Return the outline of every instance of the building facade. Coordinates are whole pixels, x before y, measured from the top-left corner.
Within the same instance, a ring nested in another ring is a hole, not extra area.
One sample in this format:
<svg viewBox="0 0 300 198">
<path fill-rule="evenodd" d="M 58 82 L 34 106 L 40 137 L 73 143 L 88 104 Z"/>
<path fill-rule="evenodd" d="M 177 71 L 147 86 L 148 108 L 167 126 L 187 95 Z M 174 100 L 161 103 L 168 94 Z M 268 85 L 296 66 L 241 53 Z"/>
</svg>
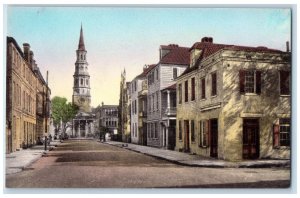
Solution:
<svg viewBox="0 0 300 198">
<path fill-rule="evenodd" d="M 264 47 L 253 47 L 217 44 L 213 43 L 213 39 L 209 37 L 204 37 L 201 42 L 195 43 L 191 48 L 191 62 L 189 67 L 177 80 L 177 117 L 176 140 L 176 150 L 194 153 L 201 155 L 232 161 L 248 159 L 277 158 L 284 159 L 290 159 L 290 73 L 291 56 L 290 52 L 285 52 Z"/>
<path fill-rule="evenodd" d="M 117 135 L 118 133 L 118 105 L 104 105 L 104 103 L 103 102 L 101 107 L 100 105 L 97 109 L 96 118 L 98 123 L 97 124 L 99 129 L 104 128 L 105 128 L 109 131 L 106 131 L 112 135 Z"/>
<path fill-rule="evenodd" d="M 131 142 L 137 144 L 146 145 L 147 139 L 147 128 L 146 124 L 147 110 L 147 94 L 148 90 L 146 74 L 156 65 L 145 65 L 143 69 L 143 72 L 137 76 L 132 80 L 130 84 L 131 92 L 130 91 L 131 105 L 130 115 L 131 119 Z"/>
<path fill-rule="evenodd" d="M 43 135 L 48 135 L 46 130 L 41 131 L 37 117 L 45 121 L 49 119 L 49 104 L 48 99 L 50 98 L 50 94 L 46 95 L 49 97 L 43 97 L 41 100 L 45 108 L 43 112 L 37 112 L 37 106 L 38 88 L 40 87 L 39 80 L 43 77 L 36 74 L 38 68 L 33 57 L 33 53 L 30 49 L 30 45 L 26 43 L 23 44 L 23 52 L 13 37 L 7 37 L 7 63 L 6 72 L 7 70 L 6 87 L 6 153 L 14 152 L 23 148 L 27 148 L 37 143 L 38 134 L 43 133 Z M 51 93 L 47 84 L 43 81 L 41 86 L 47 87 L 48 91 L 47 93 Z M 49 123 L 43 122 L 44 128 L 49 128 Z M 45 95 L 45 88 L 43 92 Z"/>
<path fill-rule="evenodd" d="M 175 144 L 175 140 L 167 141 L 167 137 L 174 137 L 175 135 L 175 126 L 170 124 L 176 124 L 176 122 L 168 122 L 171 118 L 167 118 L 165 115 L 166 111 L 170 111 L 170 109 L 167 109 L 168 105 L 168 98 L 171 100 L 176 100 L 176 96 L 172 98 L 167 96 L 163 90 L 169 87 L 175 83 L 175 79 L 182 73 L 183 73 L 189 64 L 189 48 L 181 47 L 172 43 L 171 45 L 165 46 L 164 45 L 160 46 L 160 60 L 158 64 L 150 70 L 147 74 L 148 83 L 147 106 L 147 145 L 162 148 L 167 148 Z M 172 118 L 176 119 L 175 114 Z"/>
<path fill-rule="evenodd" d="M 88 70 L 88 65 L 86 56 L 87 52 L 85 46 L 82 26 L 81 25 L 80 34 L 78 48 L 76 51 L 75 71 L 73 76 L 74 80 L 73 88 L 72 103 L 79 107 L 79 112 L 73 120 L 72 127 L 73 125 L 72 133 L 76 137 L 89 137 L 94 135 L 94 123 L 95 115 L 91 113 L 91 109 L 90 80 L 90 76 Z"/>
<path fill-rule="evenodd" d="M 124 70 L 121 74 L 120 89 L 120 94 L 118 112 L 118 130 L 119 136 L 121 136 L 122 141 L 125 142 L 131 142 L 130 123 L 130 111 L 131 107 L 130 102 L 131 104 L 130 93 L 130 83 L 128 82 L 126 82 L 126 73 L 125 68 Z"/>
</svg>

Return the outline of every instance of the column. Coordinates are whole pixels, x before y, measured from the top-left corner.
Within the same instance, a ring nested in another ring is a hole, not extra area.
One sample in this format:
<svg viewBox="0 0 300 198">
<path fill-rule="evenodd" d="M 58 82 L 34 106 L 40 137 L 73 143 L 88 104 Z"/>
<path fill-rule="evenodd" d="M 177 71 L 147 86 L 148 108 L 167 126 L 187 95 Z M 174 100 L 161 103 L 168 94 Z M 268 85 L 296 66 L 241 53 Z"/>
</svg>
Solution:
<svg viewBox="0 0 300 198">
<path fill-rule="evenodd" d="M 78 136 L 76 137 L 81 137 L 81 128 L 80 130 L 81 124 L 80 126 L 81 122 L 80 124 L 81 120 L 76 121 L 78 122 L 78 129 L 77 127 L 78 131 L 77 134 Z"/>
<path fill-rule="evenodd" d="M 167 108 L 169 112 L 170 110 L 170 92 L 171 91 L 167 90 Z"/>
<path fill-rule="evenodd" d="M 92 121 L 91 124 L 91 133 L 94 134 L 94 121 Z"/>
<path fill-rule="evenodd" d="M 168 123 L 170 122 L 168 119 L 167 123 L 168 121 L 166 128 L 166 147 L 168 150 L 169 140 L 168 142 L 169 138 L 169 128 L 170 124 Z"/>
<path fill-rule="evenodd" d="M 162 126 L 162 135 L 163 133 L 162 141 L 163 145 L 161 146 L 165 147 L 165 126 Z"/>
<path fill-rule="evenodd" d="M 87 137 L 88 129 L 88 123 L 86 119 L 85 122 L 86 120 L 85 127 L 85 137 Z"/>
</svg>

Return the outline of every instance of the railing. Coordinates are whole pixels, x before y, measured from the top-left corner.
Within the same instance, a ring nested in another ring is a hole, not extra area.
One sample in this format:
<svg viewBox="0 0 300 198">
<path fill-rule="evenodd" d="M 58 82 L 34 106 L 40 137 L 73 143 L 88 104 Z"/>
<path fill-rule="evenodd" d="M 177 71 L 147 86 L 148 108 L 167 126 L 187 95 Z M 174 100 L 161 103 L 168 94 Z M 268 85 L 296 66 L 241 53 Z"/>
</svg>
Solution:
<svg viewBox="0 0 300 198">
<path fill-rule="evenodd" d="M 145 111 L 140 111 L 139 113 L 139 117 L 145 118 L 146 116 L 147 118 L 147 112 Z"/>
<path fill-rule="evenodd" d="M 176 116 L 176 107 L 172 107 L 164 109 L 163 114 L 164 112 L 164 116 Z"/>
</svg>

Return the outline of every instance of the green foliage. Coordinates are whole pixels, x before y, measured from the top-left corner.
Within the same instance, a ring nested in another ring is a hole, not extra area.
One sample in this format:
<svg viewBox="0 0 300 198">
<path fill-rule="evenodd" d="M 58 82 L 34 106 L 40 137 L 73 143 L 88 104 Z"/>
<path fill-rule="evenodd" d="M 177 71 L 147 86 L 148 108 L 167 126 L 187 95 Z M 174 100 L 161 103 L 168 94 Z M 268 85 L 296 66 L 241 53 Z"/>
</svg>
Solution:
<svg viewBox="0 0 300 198">
<path fill-rule="evenodd" d="M 71 102 L 67 103 L 67 99 L 63 97 L 55 96 L 52 100 L 52 114 L 54 125 L 57 129 L 60 125 L 62 121 L 63 126 L 60 127 L 63 127 L 65 130 L 66 124 L 66 123 L 70 121 L 74 118 L 78 111 L 78 106 L 74 105 Z"/>
</svg>

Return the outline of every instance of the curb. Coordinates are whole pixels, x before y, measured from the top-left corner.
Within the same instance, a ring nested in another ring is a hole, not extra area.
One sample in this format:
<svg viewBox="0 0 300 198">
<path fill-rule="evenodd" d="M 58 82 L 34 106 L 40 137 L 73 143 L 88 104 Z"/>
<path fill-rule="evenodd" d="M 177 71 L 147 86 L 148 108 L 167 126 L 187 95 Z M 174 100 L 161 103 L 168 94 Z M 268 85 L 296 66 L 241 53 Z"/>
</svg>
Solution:
<svg viewBox="0 0 300 198">
<path fill-rule="evenodd" d="M 5 167 L 8 169 L 20 169 L 20 171 L 15 172 L 11 173 L 7 173 L 7 171 L 4 172 L 6 172 L 5 175 L 9 175 L 21 172 L 25 170 L 31 165 L 38 160 L 43 157 L 47 157 L 47 154 L 60 144 L 62 143 L 60 143 L 58 144 L 53 146 L 49 146 L 49 149 L 45 151 L 43 150 L 42 149 L 40 153 L 36 155 L 36 157 L 29 161 L 30 162 L 25 163 L 25 165 L 18 167 Z"/>
<path fill-rule="evenodd" d="M 135 150 L 127 146 L 121 146 L 124 144 L 120 143 L 120 145 L 115 144 L 111 144 L 107 142 L 100 142 L 102 143 L 125 149 L 138 153 L 139 153 L 156 158 L 158 159 L 167 161 L 178 165 L 192 167 L 197 167 L 216 168 L 270 168 L 277 167 L 286 168 L 290 168 L 290 162 L 287 162 L 271 164 L 261 163 L 263 164 L 236 164 L 232 163 L 227 165 L 211 164 L 194 164 L 186 163 L 182 161 L 179 161 L 166 158 L 159 156 L 154 155 L 149 153 L 145 153 L 137 150 Z"/>
</svg>

